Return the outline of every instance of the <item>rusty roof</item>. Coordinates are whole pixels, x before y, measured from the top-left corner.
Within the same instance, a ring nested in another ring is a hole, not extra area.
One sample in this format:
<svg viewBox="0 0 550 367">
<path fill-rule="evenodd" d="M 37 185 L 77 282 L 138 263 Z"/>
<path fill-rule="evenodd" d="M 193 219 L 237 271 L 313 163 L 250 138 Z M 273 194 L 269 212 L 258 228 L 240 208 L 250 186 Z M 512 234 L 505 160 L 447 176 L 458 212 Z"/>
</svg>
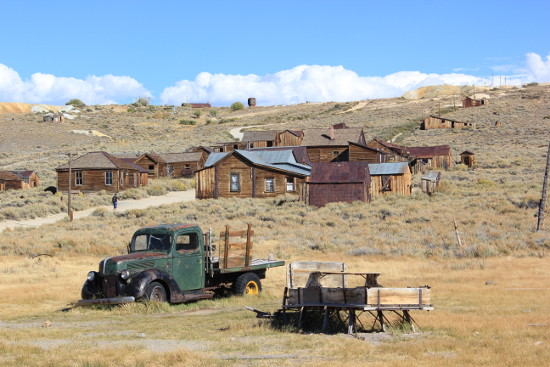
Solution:
<svg viewBox="0 0 550 367">
<path fill-rule="evenodd" d="M 322 163 L 314 163 L 312 168 L 309 182 L 314 184 L 319 183 L 360 183 L 367 182 L 370 177 L 369 164 L 366 162 L 324 162 Z"/>
<path fill-rule="evenodd" d="M 347 146 L 349 142 L 357 142 L 359 143 L 364 142 L 363 132 L 362 128 L 333 128 L 332 130 L 334 134 L 334 139 L 331 139 L 331 128 L 311 128 L 309 129 L 304 129 L 303 132 L 304 136 L 301 145 L 306 146 Z"/>
<path fill-rule="evenodd" d="M 439 146 L 417 147 L 410 147 L 408 148 L 410 155 L 419 158 L 430 158 L 436 156 L 445 156 L 450 155 L 451 151 L 451 147 L 448 145 L 441 145 Z"/>
<path fill-rule="evenodd" d="M 21 181 L 22 179 L 17 175 L 10 171 L 0 171 L 0 180 L 7 181 Z"/>
</svg>

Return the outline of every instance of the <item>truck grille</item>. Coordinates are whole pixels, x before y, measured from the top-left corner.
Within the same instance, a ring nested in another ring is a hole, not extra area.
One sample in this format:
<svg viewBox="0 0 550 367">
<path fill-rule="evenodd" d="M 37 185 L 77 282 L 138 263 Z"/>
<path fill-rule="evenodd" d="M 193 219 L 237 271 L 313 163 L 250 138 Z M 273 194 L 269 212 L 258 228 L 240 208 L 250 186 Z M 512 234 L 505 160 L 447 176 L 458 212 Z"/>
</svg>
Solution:
<svg viewBox="0 0 550 367">
<path fill-rule="evenodd" d="M 115 297 L 117 296 L 116 283 L 116 276 L 114 275 L 108 275 L 110 276 L 106 276 L 102 277 L 102 286 L 103 294 L 104 294 L 106 298 L 110 298 Z"/>
</svg>

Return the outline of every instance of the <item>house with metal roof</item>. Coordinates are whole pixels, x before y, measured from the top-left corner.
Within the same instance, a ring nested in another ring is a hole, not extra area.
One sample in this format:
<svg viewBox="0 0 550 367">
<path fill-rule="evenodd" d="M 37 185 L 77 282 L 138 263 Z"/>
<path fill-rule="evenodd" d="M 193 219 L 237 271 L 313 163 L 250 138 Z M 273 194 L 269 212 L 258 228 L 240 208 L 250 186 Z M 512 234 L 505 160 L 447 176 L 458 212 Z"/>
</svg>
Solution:
<svg viewBox="0 0 550 367">
<path fill-rule="evenodd" d="M 139 187 L 147 185 L 148 181 L 147 171 L 132 162 L 122 159 L 103 151 L 89 152 L 56 168 L 57 176 L 57 190 L 65 192 L 69 191 L 69 183 L 70 181 L 71 191 L 90 192 L 94 192 L 105 190 L 111 192 L 116 192 L 130 188 Z"/>
<path fill-rule="evenodd" d="M 298 194 L 310 173 L 312 167 L 297 162 L 291 149 L 285 150 L 260 150 L 236 150 L 229 152 L 223 152 L 211 153 L 208 157 L 203 168 L 195 172 L 196 186 L 196 197 L 200 199 L 225 197 L 248 198 L 256 198 L 271 197 L 287 193 Z"/>
<path fill-rule="evenodd" d="M 303 134 L 302 145 L 307 147 L 308 156 L 310 161 L 314 163 L 321 162 L 332 162 L 349 161 L 349 142 L 365 144 L 365 137 L 362 128 L 349 128 L 343 124 L 339 124 L 326 128 L 318 128 L 304 129 Z"/>
<path fill-rule="evenodd" d="M 392 193 L 402 195 L 410 195 L 411 191 L 411 172 L 407 162 L 392 162 L 386 163 L 369 164 L 369 170 L 371 183 L 370 188 L 371 198 L 374 199 L 379 196 L 385 195 Z"/>
<path fill-rule="evenodd" d="M 310 178 L 302 200 L 311 205 L 321 207 L 332 202 L 347 202 L 349 203 L 357 201 L 370 202 L 370 186 L 371 182 L 368 162 L 323 162 L 321 163 L 315 163 L 312 168 Z"/>
</svg>

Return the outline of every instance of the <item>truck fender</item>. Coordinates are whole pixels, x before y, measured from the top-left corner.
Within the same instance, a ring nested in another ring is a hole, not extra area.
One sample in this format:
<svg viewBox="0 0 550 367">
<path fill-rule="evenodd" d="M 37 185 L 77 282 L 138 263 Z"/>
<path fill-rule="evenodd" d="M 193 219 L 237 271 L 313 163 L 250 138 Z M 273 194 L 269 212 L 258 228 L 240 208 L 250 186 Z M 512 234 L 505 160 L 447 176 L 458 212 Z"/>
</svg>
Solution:
<svg viewBox="0 0 550 367">
<path fill-rule="evenodd" d="M 137 274 L 133 276 L 131 280 L 124 290 L 127 295 L 134 296 L 136 300 L 142 298 L 144 295 L 147 285 L 154 281 L 159 281 L 168 287 L 167 294 L 171 294 L 173 290 L 177 289 L 179 292 L 179 288 L 176 283 L 174 279 L 167 273 L 161 270 L 157 269 L 148 269 Z"/>
</svg>

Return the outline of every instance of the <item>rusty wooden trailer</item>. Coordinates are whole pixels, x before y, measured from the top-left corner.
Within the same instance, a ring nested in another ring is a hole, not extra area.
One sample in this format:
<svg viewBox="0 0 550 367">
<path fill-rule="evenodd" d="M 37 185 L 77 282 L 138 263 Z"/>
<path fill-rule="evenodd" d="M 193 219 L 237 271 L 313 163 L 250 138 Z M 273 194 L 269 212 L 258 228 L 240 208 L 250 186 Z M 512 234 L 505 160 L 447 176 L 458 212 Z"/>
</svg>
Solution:
<svg viewBox="0 0 550 367">
<path fill-rule="evenodd" d="M 288 285 L 284 291 L 282 310 L 278 314 L 286 324 L 291 318 L 299 329 L 310 328 L 319 329 L 319 325 L 312 325 L 322 320 L 320 332 L 328 332 L 345 328 L 349 334 L 354 334 L 361 330 L 368 331 L 373 331 L 378 323 L 382 331 L 386 331 L 386 325 L 406 323 L 415 333 L 414 321 L 409 312 L 413 310 L 421 310 L 428 311 L 433 310 L 429 286 L 400 288 L 385 288 L 377 282 L 380 273 L 367 273 L 347 272 L 343 263 L 299 262 L 289 264 L 289 272 Z M 349 283 L 353 283 L 350 278 L 358 278 L 364 283 L 359 286 L 351 287 Z M 388 312 L 392 315 L 395 320 L 390 322 Z M 367 325 L 371 322 L 370 329 Z"/>
</svg>

